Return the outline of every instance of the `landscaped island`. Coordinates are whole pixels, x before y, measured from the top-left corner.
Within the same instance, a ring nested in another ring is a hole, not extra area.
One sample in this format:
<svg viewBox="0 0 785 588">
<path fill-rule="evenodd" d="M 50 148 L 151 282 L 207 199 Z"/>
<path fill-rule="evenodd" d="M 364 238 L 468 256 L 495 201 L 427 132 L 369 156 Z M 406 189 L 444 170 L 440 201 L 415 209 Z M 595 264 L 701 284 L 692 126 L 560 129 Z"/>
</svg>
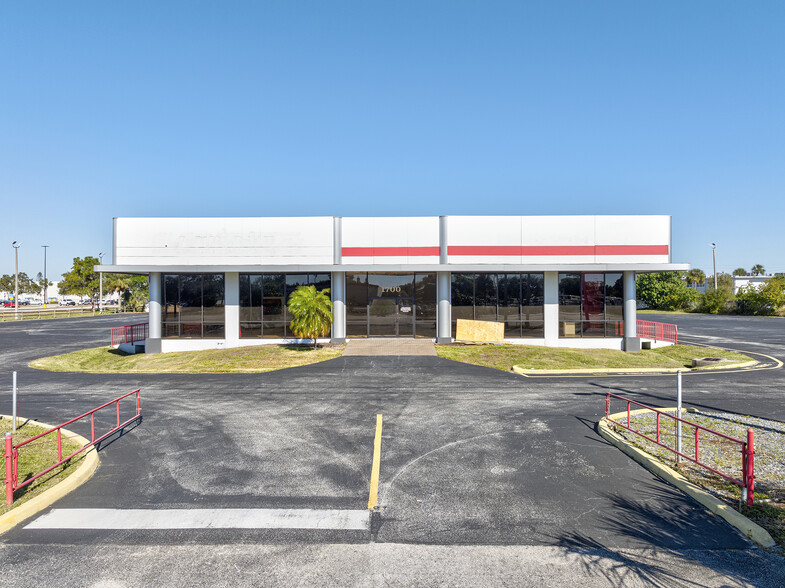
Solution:
<svg viewBox="0 0 785 588">
<path fill-rule="evenodd" d="M 709 349 L 702 347 L 687 345 L 676 345 L 633 353 L 602 349 L 585 349 L 557 348 L 521 345 L 436 345 L 436 351 L 439 356 L 448 359 L 508 371 L 516 365 L 526 370 L 627 369 L 655 368 L 666 369 L 691 369 L 691 359 L 709 356 L 731 360 L 727 366 L 752 361 L 752 358 L 740 353 L 713 348 Z"/>
<path fill-rule="evenodd" d="M 105 347 L 94 348 L 38 359 L 30 363 L 31 367 L 53 371 L 99 373 L 226 373 L 230 372 L 255 373 L 311 364 L 339 357 L 343 352 L 344 345 L 331 345 L 315 349 L 311 346 L 299 345 L 265 345 L 227 349 L 168 353 L 151 355 L 141 354 L 126 354 L 117 350 Z"/>
</svg>

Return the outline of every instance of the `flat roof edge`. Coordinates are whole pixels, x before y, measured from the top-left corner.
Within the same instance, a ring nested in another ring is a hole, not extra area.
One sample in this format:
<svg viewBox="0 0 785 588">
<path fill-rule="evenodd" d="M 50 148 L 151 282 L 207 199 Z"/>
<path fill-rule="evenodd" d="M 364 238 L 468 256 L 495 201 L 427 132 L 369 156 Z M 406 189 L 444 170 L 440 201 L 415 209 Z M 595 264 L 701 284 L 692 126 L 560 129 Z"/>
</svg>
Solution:
<svg viewBox="0 0 785 588">
<path fill-rule="evenodd" d="M 458 272 L 541 272 L 549 271 L 568 272 L 594 272 L 633 271 L 643 273 L 689 270 L 691 266 L 687 263 L 572 263 L 568 264 L 384 264 L 311 264 L 277 265 L 164 265 L 157 266 L 145 265 L 94 265 L 94 271 L 113 273 L 140 274 L 148 274 L 152 272 L 167 273 L 217 273 L 234 272 L 247 273 L 262 272 L 266 273 L 331 272 L 437 272 L 441 271 Z"/>
</svg>

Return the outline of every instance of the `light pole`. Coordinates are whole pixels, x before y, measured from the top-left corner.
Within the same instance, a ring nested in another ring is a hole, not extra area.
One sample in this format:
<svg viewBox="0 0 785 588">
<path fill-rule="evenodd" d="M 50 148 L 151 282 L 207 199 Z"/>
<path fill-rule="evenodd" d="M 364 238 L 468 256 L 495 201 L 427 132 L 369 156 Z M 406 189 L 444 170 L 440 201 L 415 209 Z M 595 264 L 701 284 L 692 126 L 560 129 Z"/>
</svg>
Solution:
<svg viewBox="0 0 785 588">
<path fill-rule="evenodd" d="M 14 303 L 15 315 L 14 313 L 15 320 L 18 320 L 19 298 L 18 270 L 18 249 L 22 243 L 15 241 L 12 244 L 15 250 L 15 286 Z"/>
<path fill-rule="evenodd" d="M 714 287 L 715 293 L 717 290 L 717 281 L 716 258 L 716 243 L 711 243 L 710 245 L 712 246 L 713 252 L 713 267 L 714 283 Z"/>
<path fill-rule="evenodd" d="M 42 248 L 44 248 L 44 291 L 43 308 L 47 308 L 47 289 L 48 285 L 47 274 L 47 265 L 46 261 L 48 245 L 42 245 Z"/>
<path fill-rule="evenodd" d="M 102 308 L 103 304 L 102 300 L 103 296 L 102 292 L 102 271 L 99 271 L 99 314 L 102 314 Z M 104 254 L 102 251 L 99 255 L 99 265 L 102 265 L 102 259 Z"/>
</svg>

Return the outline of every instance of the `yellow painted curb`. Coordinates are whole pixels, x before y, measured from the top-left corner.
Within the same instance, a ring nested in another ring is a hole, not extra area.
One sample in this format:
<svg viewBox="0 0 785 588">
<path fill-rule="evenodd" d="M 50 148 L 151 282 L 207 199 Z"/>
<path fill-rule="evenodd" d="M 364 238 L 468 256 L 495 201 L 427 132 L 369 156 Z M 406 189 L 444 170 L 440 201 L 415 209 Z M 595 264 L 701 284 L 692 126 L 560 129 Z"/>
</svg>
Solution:
<svg viewBox="0 0 785 588">
<path fill-rule="evenodd" d="M 46 508 L 84 483 L 92 476 L 100 463 L 94 446 L 84 452 L 84 458 L 76 471 L 69 475 L 63 480 L 34 498 L 14 508 L 0 517 L 0 536 L 15 526 L 40 511 Z M 62 435 L 69 439 L 73 439 L 84 445 L 90 443 L 87 439 L 73 432 L 62 428 Z M 29 421 L 48 430 L 54 426 L 36 421 Z M 0 419 L 11 420 L 12 416 L 0 415 Z M 27 420 L 17 417 L 17 423 Z"/>
<path fill-rule="evenodd" d="M 760 362 L 753 360 L 752 361 L 736 363 L 730 363 L 719 366 L 712 366 L 701 368 L 600 368 L 593 369 L 591 368 L 582 368 L 555 370 L 527 369 L 514 364 L 512 371 L 520 375 L 558 375 L 563 374 L 568 375 L 584 374 L 588 375 L 601 374 L 672 373 L 680 371 L 687 373 L 721 369 L 734 369 L 753 366 Z"/>
<path fill-rule="evenodd" d="M 683 476 L 644 451 L 634 446 L 625 439 L 610 429 L 608 421 L 604 418 L 597 423 L 597 429 L 600 435 L 650 471 L 697 501 L 701 504 L 736 528 L 750 540 L 763 547 L 770 548 L 776 546 L 775 542 L 767 531 L 737 511 L 727 504 L 688 480 Z M 615 421 L 627 417 L 626 411 L 610 415 Z M 646 409 L 631 411 L 631 415 L 650 411 Z M 658 410 L 666 412 L 673 412 L 677 408 L 666 408 Z"/>
</svg>

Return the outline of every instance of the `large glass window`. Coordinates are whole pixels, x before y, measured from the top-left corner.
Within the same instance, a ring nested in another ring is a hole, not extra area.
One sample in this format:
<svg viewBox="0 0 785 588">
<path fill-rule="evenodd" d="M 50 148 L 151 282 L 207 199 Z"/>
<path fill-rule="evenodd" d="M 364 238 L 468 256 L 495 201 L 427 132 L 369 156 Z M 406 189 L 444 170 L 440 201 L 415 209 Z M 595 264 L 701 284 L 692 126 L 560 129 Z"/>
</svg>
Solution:
<svg viewBox="0 0 785 588">
<path fill-rule="evenodd" d="M 164 274 L 163 281 L 162 337 L 194 338 L 225 338 L 224 274 Z"/>
<path fill-rule="evenodd" d="M 545 274 L 511 273 L 496 274 L 492 273 L 461 274 L 454 273 L 451 278 L 452 322 L 452 333 L 455 337 L 457 319 L 495 321 L 504 322 L 504 331 L 507 338 L 544 337 L 543 288 Z"/>
<path fill-rule="evenodd" d="M 620 325 L 623 318 L 623 282 L 621 273 L 559 273 L 559 332 L 561 337 L 601 337 L 618 336 Z"/>
<path fill-rule="evenodd" d="M 291 319 L 286 308 L 289 297 L 299 286 L 312 285 L 321 290 L 330 288 L 330 274 L 240 274 L 240 338 L 291 338 L 297 336 L 288 329 Z"/>
</svg>

